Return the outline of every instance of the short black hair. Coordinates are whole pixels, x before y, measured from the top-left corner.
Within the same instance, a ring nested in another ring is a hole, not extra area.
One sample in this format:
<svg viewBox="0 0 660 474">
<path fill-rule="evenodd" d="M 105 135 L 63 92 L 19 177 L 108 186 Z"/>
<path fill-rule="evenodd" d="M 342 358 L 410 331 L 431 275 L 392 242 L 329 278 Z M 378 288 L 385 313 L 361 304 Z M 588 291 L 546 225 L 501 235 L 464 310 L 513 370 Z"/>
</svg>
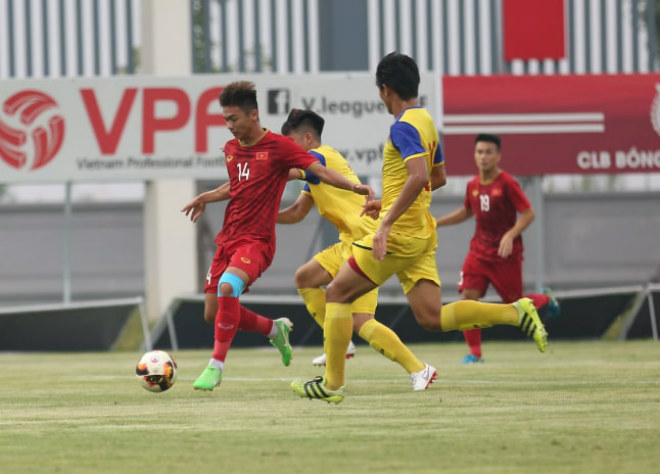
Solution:
<svg viewBox="0 0 660 474">
<path fill-rule="evenodd" d="M 222 107 L 231 106 L 235 106 L 240 108 L 247 113 L 259 108 L 258 107 L 255 84 L 248 81 L 236 81 L 225 86 L 219 96 L 219 102 Z"/>
<path fill-rule="evenodd" d="M 304 129 L 313 133 L 316 138 L 320 140 L 323 130 L 325 120 L 315 112 L 311 110 L 293 108 L 290 112 L 286 120 L 282 126 L 281 131 L 282 135 L 288 135 L 293 131 Z"/>
<path fill-rule="evenodd" d="M 492 143 L 496 145 L 498 150 L 499 151 L 501 147 L 501 140 L 500 136 L 492 134 L 478 134 L 474 141 L 475 145 L 479 142 L 487 142 Z"/>
<path fill-rule="evenodd" d="M 376 74 L 376 84 L 380 90 L 385 84 L 391 89 L 403 100 L 408 100 L 418 97 L 418 92 L 420 81 L 420 76 L 418 67 L 415 61 L 410 57 L 406 55 L 395 51 L 390 53 L 381 59 L 377 67 Z"/>
</svg>

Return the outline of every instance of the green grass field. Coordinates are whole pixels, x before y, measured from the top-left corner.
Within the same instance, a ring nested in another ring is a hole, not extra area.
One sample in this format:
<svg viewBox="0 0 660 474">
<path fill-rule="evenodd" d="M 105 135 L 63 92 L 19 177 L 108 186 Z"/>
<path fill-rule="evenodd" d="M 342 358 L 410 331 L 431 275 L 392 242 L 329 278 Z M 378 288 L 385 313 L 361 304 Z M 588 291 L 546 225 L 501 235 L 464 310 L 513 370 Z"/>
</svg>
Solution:
<svg viewBox="0 0 660 474">
<path fill-rule="evenodd" d="M 485 343 L 487 363 L 476 366 L 458 365 L 465 351 L 463 343 L 411 345 L 420 358 L 436 366 L 441 375 L 427 392 L 411 392 L 405 371 L 365 346 L 358 346 L 358 356 L 347 363 L 348 396 L 339 406 L 297 398 L 289 388 L 289 380 L 322 374 L 309 363 L 319 348 L 297 349 L 291 368 L 282 367 L 274 348 L 231 350 L 222 385 L 211 393 L 194 392 L 190 385 L 209 359 L 211 351 L 181 351 L 173 354 L 179 365 L 179 379 L 170 391 L 156 395 L 142 389 L 133 374 L 138 352 L 58 354 L 0 353 L 0 472 L 7 473 L 385 473 L 658 473 L 660 469 L 660 344 L 652 341 L 631 342 L 551 342 L 548 354 L 540 355 L 532 343 Z"/>
</svg>

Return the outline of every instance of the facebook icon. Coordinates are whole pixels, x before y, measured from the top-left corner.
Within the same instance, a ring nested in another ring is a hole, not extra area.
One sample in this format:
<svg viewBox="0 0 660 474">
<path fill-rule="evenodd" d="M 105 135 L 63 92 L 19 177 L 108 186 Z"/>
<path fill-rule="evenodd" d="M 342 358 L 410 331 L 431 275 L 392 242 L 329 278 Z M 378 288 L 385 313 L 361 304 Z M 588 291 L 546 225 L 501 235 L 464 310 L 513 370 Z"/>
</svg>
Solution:
<svg viewBox="0 0 660 474">
<path fill-rule="evenodd" d="M 267 91 L 268 109 L 268 113 L 275 115 L 284 115 L 288 113 L 290 109 L 290 93 L 289 89 L 271 89 Z"/>
</svg>

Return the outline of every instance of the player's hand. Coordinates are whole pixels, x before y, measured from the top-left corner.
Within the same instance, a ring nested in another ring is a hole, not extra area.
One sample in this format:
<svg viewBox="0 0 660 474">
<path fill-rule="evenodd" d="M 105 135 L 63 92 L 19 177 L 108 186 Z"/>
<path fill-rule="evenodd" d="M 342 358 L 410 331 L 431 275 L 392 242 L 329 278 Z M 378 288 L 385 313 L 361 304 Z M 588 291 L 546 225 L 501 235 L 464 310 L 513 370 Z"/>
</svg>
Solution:
<svg viewBox="0 0 660 474">
<path fill-rule="evenodd" d="M 367 201 L 369 201 L 373 200 L 375 194 L 372 188 L 369 185 L 357 183 L 353 186 L 352 191 L 358 194 L 367 196 Z"/>
<path fill-rule="evenodd" d="M 511 255 L 513 247 L 513 238 L 507 233 L 505 233 L 502 238 L 498 250 L 498 256 L 503 257 L 501 258 L 506 258 Z"/>
<path fill-rule="evenodd" d="M 375 220 L 379 219 L 380 212 L 382 205 L 382 201 L 377 199 L 367 200 L 363 206 L 360 216 L 366 215 L 370 217 Z"/>
<path fill-rule="evenodd" d="M 382 225 L 374 235 L 373 242 L 372 254 L 374 258 L 380 261 L 384 260 L 385 256 L 387 253 L 387 239 L 390 233 L 391 227 Z"/>
<path fill-rule="evenodd" d="M 206 204 L 198 198 L 196 198 L 186 205 L 181 211 L 188 217 L 190 217 L 191 222 L 196 223 L 205 210 Z"/>
</svg>

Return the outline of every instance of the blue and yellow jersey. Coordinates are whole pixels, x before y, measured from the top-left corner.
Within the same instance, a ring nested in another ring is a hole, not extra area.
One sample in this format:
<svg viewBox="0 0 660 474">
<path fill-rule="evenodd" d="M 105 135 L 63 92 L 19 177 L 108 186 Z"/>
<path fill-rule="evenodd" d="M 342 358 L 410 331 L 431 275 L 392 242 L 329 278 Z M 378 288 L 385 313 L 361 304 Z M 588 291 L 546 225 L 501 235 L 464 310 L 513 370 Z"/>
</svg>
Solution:
<svg viewBox="0 0 660 474">
<path fill-rule="evenodd" d="M 439 144 L 439 140 L 436 128 L 432 118 L 426 109 L 420 106 L 406 108 L 396 119 L 390 129 L 390 133 L 383 151 L 383 188 L 381 217 L 386 214 L 400 194 L 408 176 L 405 162 L 410 159 L 422 157 L 426 160 L 429 176 L 433 166 L 444 166 L 444 159 Z M 392 232 L 419 238 L 426 238 L 435 233 L 435 220 L 428 210 L 431 202 L 431 186 L 429 182 L 408 209 L 393 223 Z"/>
<path fill-rule="evenodd" d="M 349 191 L 343 190 L 321 182 L 319 178 L 310 172 L 306 172 L 305 181 L 307 181 L 302 192 L 311 196 L 320 215 L 334 224 L 339 233 L 339 238 L 342 242 L 349 243 L 377 230 L 377 223 L 372 218 L 365 216 L 361 217 L 362 207 L 365 202 L 365 197 Z M 336 171 L 355 183 L 361 182 L 342 155 L 331 147 L 323 145 L 310 151 L 323 165 Z"/>
</svg>

